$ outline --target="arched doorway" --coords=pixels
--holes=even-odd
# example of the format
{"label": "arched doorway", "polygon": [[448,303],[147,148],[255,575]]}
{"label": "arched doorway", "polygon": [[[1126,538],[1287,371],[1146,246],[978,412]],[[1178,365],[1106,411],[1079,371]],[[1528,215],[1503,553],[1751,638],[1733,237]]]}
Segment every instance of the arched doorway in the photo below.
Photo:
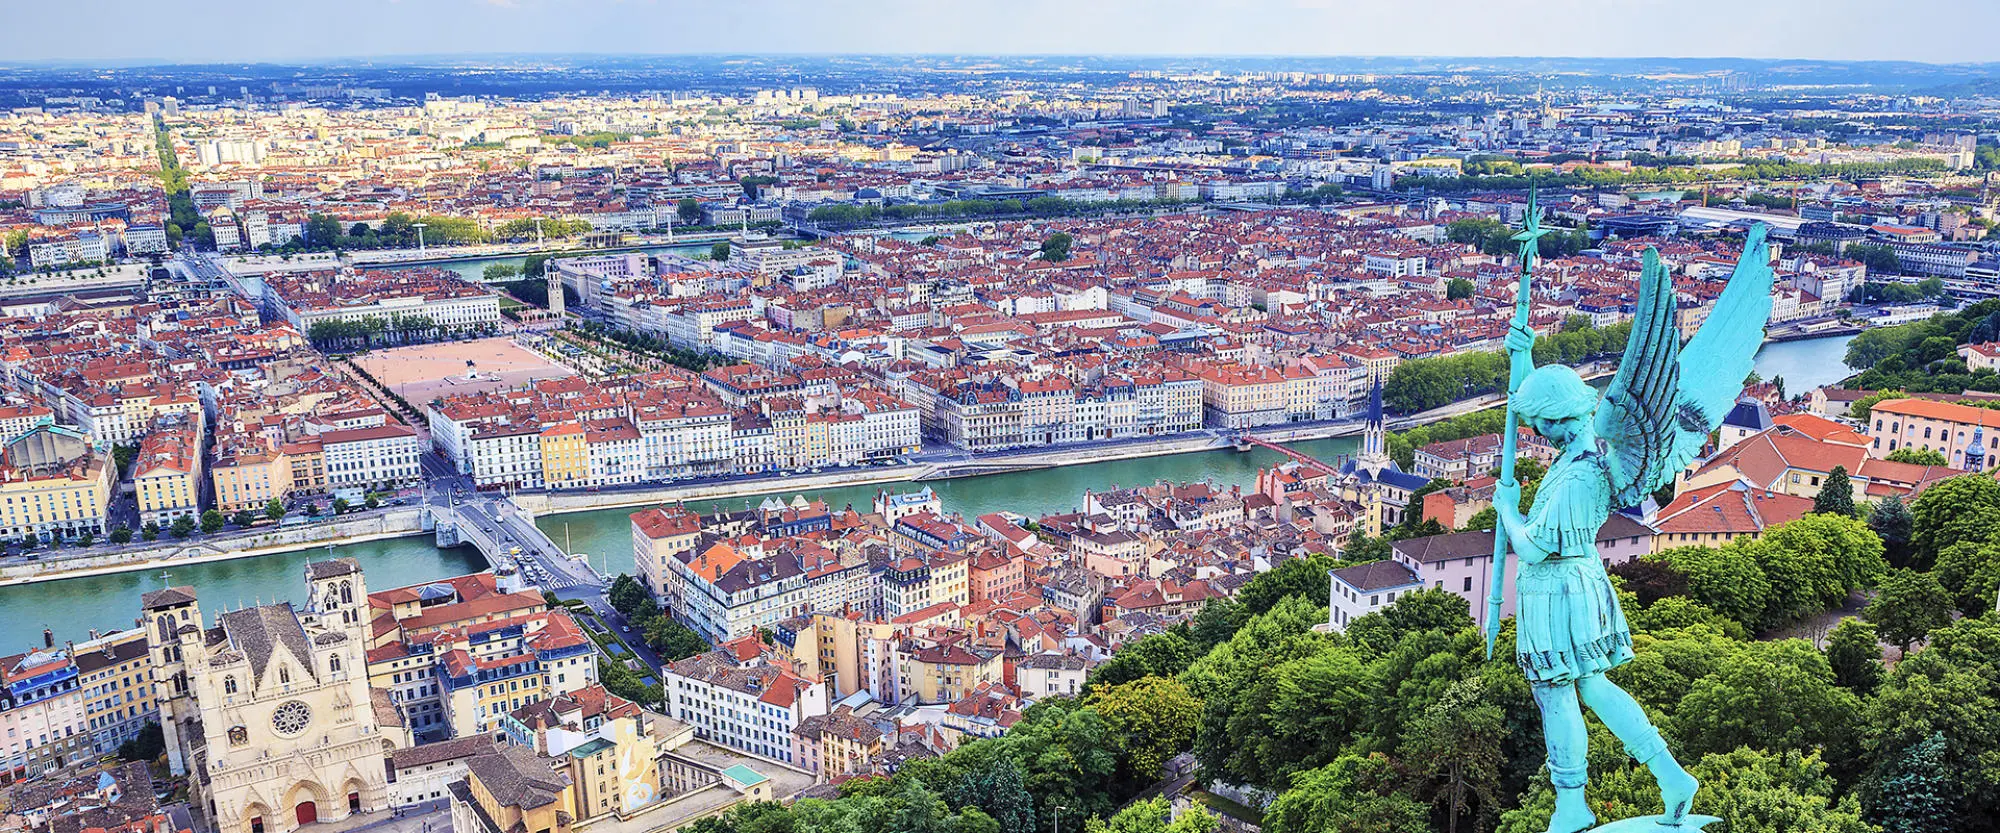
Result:
{"label": "arched doorway", "polygon": [[309,781],[301,781],[293,786],[287,793],[283,806],[292,806],[297,826],[313,824],[320,820],[322,812],[322,804],[329,808],[336,805],[327,804],[329,797],[325,789],[316,783]]}
{"label": "arched doorway", "polygon": [[271,810],[261,803],[253,803],[244,810],[244,817],[247,823],[245,828],[248,833],[266,833],[267,827],[266,817]]}
{"label": "arched doorway", "polygon": [[364,787],[360,780],[355,778],[349,778],[342,785],[342,792],[345,796],[349,815],[363,812],[362,792]]}

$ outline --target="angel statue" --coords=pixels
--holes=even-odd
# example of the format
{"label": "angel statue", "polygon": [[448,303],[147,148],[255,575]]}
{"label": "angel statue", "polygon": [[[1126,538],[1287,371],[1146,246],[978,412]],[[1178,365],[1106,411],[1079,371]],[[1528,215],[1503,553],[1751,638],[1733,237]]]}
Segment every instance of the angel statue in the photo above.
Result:
{"label": "angel statue", "polygon": [[[1737,399],[1765,333],[1772,281],[1765,227],[1759,224],[1750,234],[1727,286],[1699,330],[1684,346],[1680,344],[1675,289],[1655,249],[1645,251],[1634,324],[1615,378],[1602,398],[1571,367],[1533,365],[1534,336],[1521,304],[1508,334],[1510,413],[1560,449],[1525,515],[1519,510],[1521,487],[1508,472],[1495,492],[1501,568],[1507,549],[1517,556],[1516,660],[1530,682],[1543,719],[1549,771],[1557,798],[1548,833],[1577,833],[1597,822],[1585,801],[1587,737],[1582,707],[1587,706],[1622,743],[1626,752],[1649,769],[1661,791],[1664,814],[1609,824],[1599,830],[1693,830],[1715,819],[1689,814],[1698,783],[1676,760],[1638,702],[1605,675],[1633,657],[1629,627],[1593,542],[1610,512],[1636,505],[1673,479],[1696,455]],[[1537,224],[1532,217],[1523,238],[1525,287]]]}

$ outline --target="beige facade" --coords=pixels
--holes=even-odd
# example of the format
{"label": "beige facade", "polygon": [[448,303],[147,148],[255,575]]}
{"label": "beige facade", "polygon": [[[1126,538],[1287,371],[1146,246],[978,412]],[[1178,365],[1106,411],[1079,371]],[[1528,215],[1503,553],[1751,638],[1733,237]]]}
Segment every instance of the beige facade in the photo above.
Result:
{"label": "beige facade", "polygon": [[312,600],[301,610],[287,603],[237,609],[217,616],[216,627],[204,630],[192,588],[171,588],[147,594],[142,602],[152,632],[173,634],[173,643],[154,649],[154,672],[173,727],[167,731],[177,766],[190,769],[196,806],[206,808],[212,828],[223,833],[280,833],[388,809],[391,801],[383,758],[399,742],[398,732],[383,730],[368,683],[364,655],[369,620],[366,588],[360,569],[350,558],[307,564],[305,577]]}

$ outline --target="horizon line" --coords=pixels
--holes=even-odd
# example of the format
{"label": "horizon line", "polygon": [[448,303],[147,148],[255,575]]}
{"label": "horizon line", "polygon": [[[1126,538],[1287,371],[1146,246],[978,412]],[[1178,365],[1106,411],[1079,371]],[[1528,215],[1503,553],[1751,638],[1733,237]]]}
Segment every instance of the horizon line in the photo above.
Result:
{"label": "horizon line", "polygon": [[1726,55],[1646,55],[1624,56],[1584,55],[1357,53],[1113,53],[1103,54],[1060,52],[772,52],[739,51],[691,52],[488,52],[466,51],[431,53],[418,52],[313,56],[288,59],[193,60],[151,56],[127,58],[100,57],[13,61],[0,60],[0,70],[27,70],[69,68],[124,69],[183,67],[306,67],[343,62],[415,61],[484,58],[570,58],[593,59],[634,58],[929,58],[1146,60],[1318,60],[1533,61],[1732,61],[1763,64],[1810,63],[1861,65],[1895,64],[1947,68],[2000,67],[2000,60],[1939,62],[1899,58],[1750,57]]}

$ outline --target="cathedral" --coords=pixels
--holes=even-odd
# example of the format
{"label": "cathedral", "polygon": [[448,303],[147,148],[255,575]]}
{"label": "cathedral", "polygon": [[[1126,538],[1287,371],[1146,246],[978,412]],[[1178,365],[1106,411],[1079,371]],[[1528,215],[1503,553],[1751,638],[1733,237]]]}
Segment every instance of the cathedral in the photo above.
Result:
{"label": "cathedral", "polygon": [[339,822],[357,814],[385,811],[391,806],[383,757],[389,750],[409,745],[393,706],[372,696],[364,659],[369,604],[362,571],[351,558],[308,563],[304,571],[311,598],[303,610],[287,602],[222,612],[206,627],[192,587],[171,587],[144,594],[142,615],[153,634],[153,661],[162,701],[162,723],[174,772],[189,774],[194,804],[218,833],[287,833],[321,822]]}
{"label": "cathedral", "polygon": [[1372,535],[1380,535],[1385,528],[1401,524],[1408,510],[1411,496],[1429,482],[1428,478],[1402,471],[1387,450],[1386,421],[1382,399],[1382,384],[1377,380],[1371,392],[1361,446],[1358,454],[1340,464],[1337,480],[1341,496],[1368,509],[1362,529]]}

